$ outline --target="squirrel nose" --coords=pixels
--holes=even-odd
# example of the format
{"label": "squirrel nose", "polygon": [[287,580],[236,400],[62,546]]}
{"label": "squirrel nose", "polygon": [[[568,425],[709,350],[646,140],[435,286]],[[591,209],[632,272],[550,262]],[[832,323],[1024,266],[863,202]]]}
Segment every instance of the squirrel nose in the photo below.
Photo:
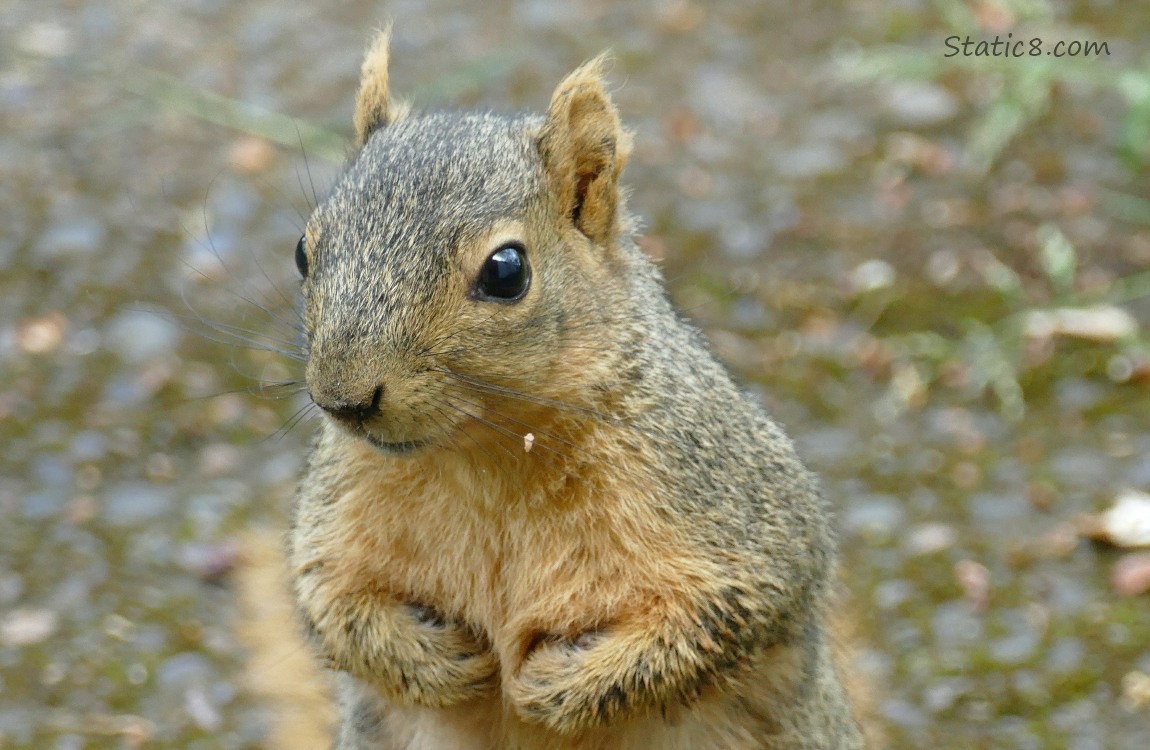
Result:
{"label": "squirrel nose", "polygon": [[342,421],[359,423],[365,421],[378,413],[383,393],[383,386],[377,386],[368,399],[356,401],[348,399],[317,394],[310,394],[314,403],[333,417]]}

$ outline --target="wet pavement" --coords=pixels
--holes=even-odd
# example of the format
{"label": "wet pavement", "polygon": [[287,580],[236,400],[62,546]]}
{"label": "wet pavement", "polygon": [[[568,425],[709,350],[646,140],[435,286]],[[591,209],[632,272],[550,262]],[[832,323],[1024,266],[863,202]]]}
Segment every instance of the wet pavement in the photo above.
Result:
{"label": "wet pavement", "polygon": [[1138,748],[1150,746],[1150,700],[1131,686],[1150,671],[1150,595],[1117,591],[1110,578],[1124,552],[1077,538],[1076,518],[1106,507],[1123,488],[1150,489],[1149,368],[1144,334],[1086,336],[1028,327],[1033,312],[1086,300],[1112,303],[1145,327],[1150,305],[1122,284],[1150,267],[1150,195],[1146,133],[1129,111],[1150,84],[1149,9],[1136,3],[1059,2],[1033,18],[1011,16],[1010,5],[973,4],[971,33],[986,35],[1014,20],[1019,36],[1108,40],[1112,56],[1036,72],[1022,60],[946,61],[943,41],[968,5],[916,2],[693,3],[671,0],[636,4],[501,2],[461,9],[442,2],[284,4],[80,2],[4,4],[0,30],[0,748],[260,748],[273,712],[247,690],[230,575],[251,528],[281,529],[313,423],[289,381],[301,376],[293,359],[242,342],[290,348],[295,243],[308,210],[331,182],[347,147],[359,59],[371,27],[394,18],[392,85],[422,105],[540,110],[563,73],[604,48],[613,49],[615,98],[637,141],[626,178],[647,231],[644,247],[663,262],[675,298],[795,437],[839,514],[847,605],[859,624],[858,671],[870,682],[878,722],[893,747]]}

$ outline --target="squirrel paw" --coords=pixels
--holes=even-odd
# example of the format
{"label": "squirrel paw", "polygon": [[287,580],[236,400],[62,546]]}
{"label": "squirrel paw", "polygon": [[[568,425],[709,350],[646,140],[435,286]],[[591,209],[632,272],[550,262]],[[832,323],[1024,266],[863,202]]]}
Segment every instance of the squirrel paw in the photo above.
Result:
{"label": "squirrel paw", "polygon": [[344,627],[338,642],[325,638],[329,665],[367,681],[392,698],[404,703],[435,707],[444,707],[477,698],[495,686],[499,663],[484,638],[462,622],[448,618],[431,607],[406,604],[367,610]]}
{"label": "squirrel paw", "polygon": [[583,634],[573,639],[546,639],[529,653],[519,671],[508,683],[509,698],[517,711],[525,720],[543,725],[562,733],[570,733],[609,722],[636,702],[634,691],[642,689],[642,679],[626,679],[630,665],[618,660],[627,658],[627,649],[606,631],[595,631]]}

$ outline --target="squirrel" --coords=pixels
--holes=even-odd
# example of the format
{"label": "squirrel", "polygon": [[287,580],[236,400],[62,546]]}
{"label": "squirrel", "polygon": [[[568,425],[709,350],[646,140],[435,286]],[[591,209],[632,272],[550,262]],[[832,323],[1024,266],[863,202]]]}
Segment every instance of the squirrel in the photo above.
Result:
{"label": "squirrel", "polygon": [[389,30],[384,30],[365,54],[355,109],[356,150],[330,196],[315,209],[296,248],[306,340],[306,390],[324,417],[296,498],[288,552],[298,610],[311,643],[336,676],[340,717],[336,750],[860,749],[864,742],[835,667],[827,624],[837,546],[825,501],[789,440],[755,400],[737,387],[696,330],[671,307],[659,270],[637,245],[637,226],[619,182],[632,143],[606,90],[603,55],[571,72],[555,90],[545,115],[415,112],[389,95]]}

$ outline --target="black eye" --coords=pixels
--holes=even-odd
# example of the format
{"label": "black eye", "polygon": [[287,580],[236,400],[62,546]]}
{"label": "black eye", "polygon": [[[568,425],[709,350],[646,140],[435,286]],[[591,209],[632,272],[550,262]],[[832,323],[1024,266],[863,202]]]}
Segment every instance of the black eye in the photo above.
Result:
{"label": "black eye", "polygon": [[302,235],[295,248],[295,263],[302,278],[306,278],[308,273],[308,261],[306,253],[306,237]]}
{"label": "black eye", "polygon": [[525,253],[525,249],[521,244],[513,242],[505,244],[488,257],[480,271],[476,287],[477,296],[496,301],[516,301],[525,294],[530,282],[530,270]]}

